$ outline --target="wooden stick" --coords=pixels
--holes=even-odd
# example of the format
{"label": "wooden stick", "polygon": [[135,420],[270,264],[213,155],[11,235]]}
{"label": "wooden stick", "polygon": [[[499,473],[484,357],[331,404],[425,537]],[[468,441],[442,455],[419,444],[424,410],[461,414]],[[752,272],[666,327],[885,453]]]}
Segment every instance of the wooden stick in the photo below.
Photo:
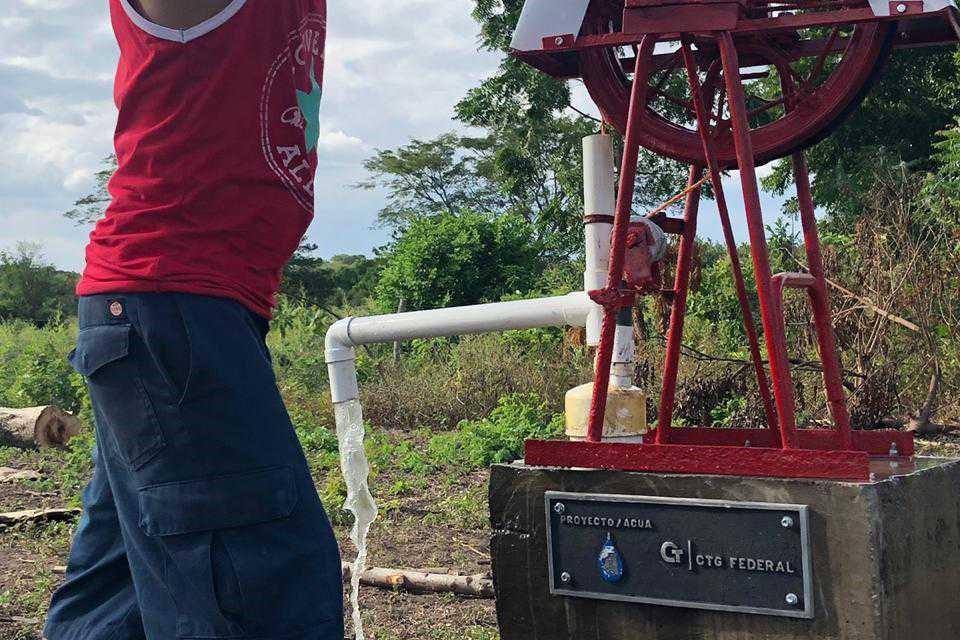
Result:
{"label": "wooden stick", "polygon": [[[828,278],[825,278],[826,283],[843,294],[847,297],[856,300],[866,307],[882,317],[905,328],[917,333],[921,333],[921,328],[914,323],[902,317],[888,311],[878,305],[868,298],[857,294],[838,283]],[[809,268],[798,259],[791,255],[794,261],[802,268],[809,271]]]}
{"label": "wooden stick", "polygon": [[688,186],[682,191],[672,197],[660,205],[660,206],[646,214],[646,218],[652,218],[667,210],[671,206],[686,197],[689,193],[698,188],[699,188],[709,180],[709,174],[697,182]]}
{"label": "wooden stick", "polygon": [[40,623],[39,619],[17,616],[0,616],[0,623],[12,623],[28,625],[36,625]]}
{"label": "wooden stick", "polygon": [[0,444],[24,448],[63,447],[74,436],[78,434],[81,428],[81,422],[77,417],[55,406],[41,406],[25,408],[0,408]]}
{"label": "wooden stick", "polygon": [[70,520],[81,513],[81,509],[77,508],[55,508],[53,509],[32,509],[14,512],[0,513],[0,525],[14,525],[28,522],[47,521],[63,521]]}
{"label": "wooden stick", "polygon": [[4,483],[13,482],[21,480],[38,480],[42,477],[39,472],[32,470],[24,470],[5,467],[0,467],[0,483]]}
{"label": "wooden stick", "polygon": [[[363,585],[394,590],[401,590],[413,593],[451,593],[463,596],[486,599],[495,598],[493,583],[485,574],[463,576],[422,572],[418,571],[387,568],[368,568],[361,576],[360,581]],[[345,561],[342,565],[343,580],[349,580],[352,570],[352,564]]]}

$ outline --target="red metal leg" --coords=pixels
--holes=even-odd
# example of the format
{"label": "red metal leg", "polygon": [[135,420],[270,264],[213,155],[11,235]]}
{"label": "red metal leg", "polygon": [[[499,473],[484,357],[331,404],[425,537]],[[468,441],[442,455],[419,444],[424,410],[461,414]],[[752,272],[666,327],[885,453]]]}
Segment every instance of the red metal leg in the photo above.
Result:
{"label": "red metal leg", "polygon": [[[683,233],[680,240],[674,288],[674,294],[667,340],[663,379],[658,415],[656,438],[658,444],[669,443],[672,430],[672,418],[674,407],[680,355],[692,259],[695,252],[695,244],[701,189],[697,188],[688,193],[685,204]],[[703,171],[703,167],[692,165],[689,172],[688,187],[700,182]]]}
{"label": "red metal leg", "polygon": [[762,320],[773,382],[773,388],[783,448],[793,449],[798,447],[793,383],[786,348],[785,330],[782,318],[778,313],[771,289],[771,274],[753,153],[748,116],[740,74],[738,57],[732,36],[728,31],[717,35],[724,72],[732,129],[740,173]]}
{"label": "red metal leg", "polygon": [[760,349],[758,336],[748,299],[747,292],[736,244],[732,229],[721,176],[714,152],[710,133],[710,119],[711,113],[706,107],[697,72],[697,64],[688,43],[683,42],[682,51],[690,85],[700,135],[705,157],[707,161],[725,241],[731,263],[731,268],[737,296],[741,310],[744,328],[759,390],[764,407],[768,427],[779,433],[776,413]]}
{"label": "red metal leg", "polygon": [[[629,227],[639,155],[641,126],[647,98],[646,92],[647,84],[645,80],[649,74],[648,64],[651,57],[638,55],[636,59],[635,71],[620,176],[617,206],[614,222],[607,286],[605,292],[610,298],[621,288],[627,235]],[[616,326],[616,319],[619,306],[609,303],[605,308],[597,357],[594,389],[586,439],[591,442],[601,442],[602,436]],[[652,48],[651,36],[645,36],[639,49]]]}
{"label": "red metal leg", "polygon": [[809,272],[814,282],[807,288],[811,302],[823,371],[823,376],[830,412],[840,436],[841,448],[850,449],[852,440],[849,414],[844,390],[842,384],[842,374],[832,325],[830,303],[827,291],[820,244],[811,192],[807,163],[802,153],[793,154],[794,173]]}

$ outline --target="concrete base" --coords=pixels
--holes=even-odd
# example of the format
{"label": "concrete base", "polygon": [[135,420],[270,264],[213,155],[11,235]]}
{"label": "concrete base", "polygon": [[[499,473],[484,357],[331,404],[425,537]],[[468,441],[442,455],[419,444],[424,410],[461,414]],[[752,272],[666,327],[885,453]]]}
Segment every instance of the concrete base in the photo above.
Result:
{"label": "concrete base", "polygon": [[[490,505],[493,532],[491,546],[501,640],[960,640],[960,460],[922,459],[915,473],[866,484],[811,480],[765,479],[714,476],[691,476],[526,467],[520,464],[495,466],[491,472]],[[549,592],[544,496],[546,490],[802,504],[809,505],[816,617],[806,620],[551,596]]]}

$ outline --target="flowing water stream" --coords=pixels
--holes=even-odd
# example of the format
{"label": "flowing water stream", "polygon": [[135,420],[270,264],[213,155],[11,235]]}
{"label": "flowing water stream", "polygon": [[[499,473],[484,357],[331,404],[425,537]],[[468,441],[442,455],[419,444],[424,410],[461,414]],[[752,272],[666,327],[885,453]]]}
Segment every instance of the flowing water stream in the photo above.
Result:
{"label": "flowing water stream", "polygon": [[371,526],[377,515],[377,507],[368,485],[369,465],[364,448],[364,436],[365,432],[360,401],[355,399],[335,405],[335,416],[342,472],[347,486],[347,497],[344,508],[353,514],[354,522],[351,532],[351,538],[357,549],[357,555],[351,573],[351,583],[350,598],[356,640],[365,640],[359,605],[359,579],[366,567],[367,551],[367,537]]}

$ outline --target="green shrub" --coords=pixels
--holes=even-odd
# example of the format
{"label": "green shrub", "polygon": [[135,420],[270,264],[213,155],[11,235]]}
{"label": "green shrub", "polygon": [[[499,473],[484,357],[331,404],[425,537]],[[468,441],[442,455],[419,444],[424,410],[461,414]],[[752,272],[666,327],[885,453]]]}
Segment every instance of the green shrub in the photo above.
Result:
{"label": "green shrub", "polygon": [[542,399],[533,394],[513,394],[501,398],[497,406],[487,418],[473,421],[462,421],[455,432],[437,435],[430,439],[428,450],[436,463],[465,468],[479,468],[516,459],[522,455],[524,442],[528,439],[547,439],[561,436],[564,430],[562,414],[551,415]]}
{"label": "green shrub", "polygon": [[353,519],[350,513],[343,508],[347,495],[347,486],[338,468],[329,471],[319,488],[319,494],[325,509],[332,524],[338,526],[344,526],[352,523]]}
{"label": "green shrub", "polygon": [[0,403],[4,406],[22,406],[55,404],[66,410],[81,413],[86,401],[86,389],[82,377],[71,369],[66,357],[76,344],[76,326],[60,322],[51,323],[42,329],[21,321],[0,323]]}
{"label": "green shrub", "polygon": [[499,301],[503,296],[530,289],[541,270],[541,252],[534,240],[537,231],[519,215],[507,214],[494,218],[484,214],[465,211],[458,214],[441,213],[413,221],[408,228],[404,229],[387,254],[376,292],[377,301],[384,312],[394,312],[402,300],[409,310],[436,308]]}
{"label": "green shrub", "polygon": [[[495,334],[463,337],[455,340],[432,340],[415,343],[412,354],[395,363],[391,357],[381,360],[376,371],[361,387],[365,418],[377,428],[411,430],[422,426],[435,430],[453,429],[462,421],[487,415],[496,408],[501,396],[520,393],[535,393],[554,413],[562,410],[564,394],[571,388],[593,378],[591,359],[586,348],[541,350],[522,346],[520,335],[528,332],[514,332],[508,336]],[[538,344],[545,335],[535,332],[527,344]]]}

